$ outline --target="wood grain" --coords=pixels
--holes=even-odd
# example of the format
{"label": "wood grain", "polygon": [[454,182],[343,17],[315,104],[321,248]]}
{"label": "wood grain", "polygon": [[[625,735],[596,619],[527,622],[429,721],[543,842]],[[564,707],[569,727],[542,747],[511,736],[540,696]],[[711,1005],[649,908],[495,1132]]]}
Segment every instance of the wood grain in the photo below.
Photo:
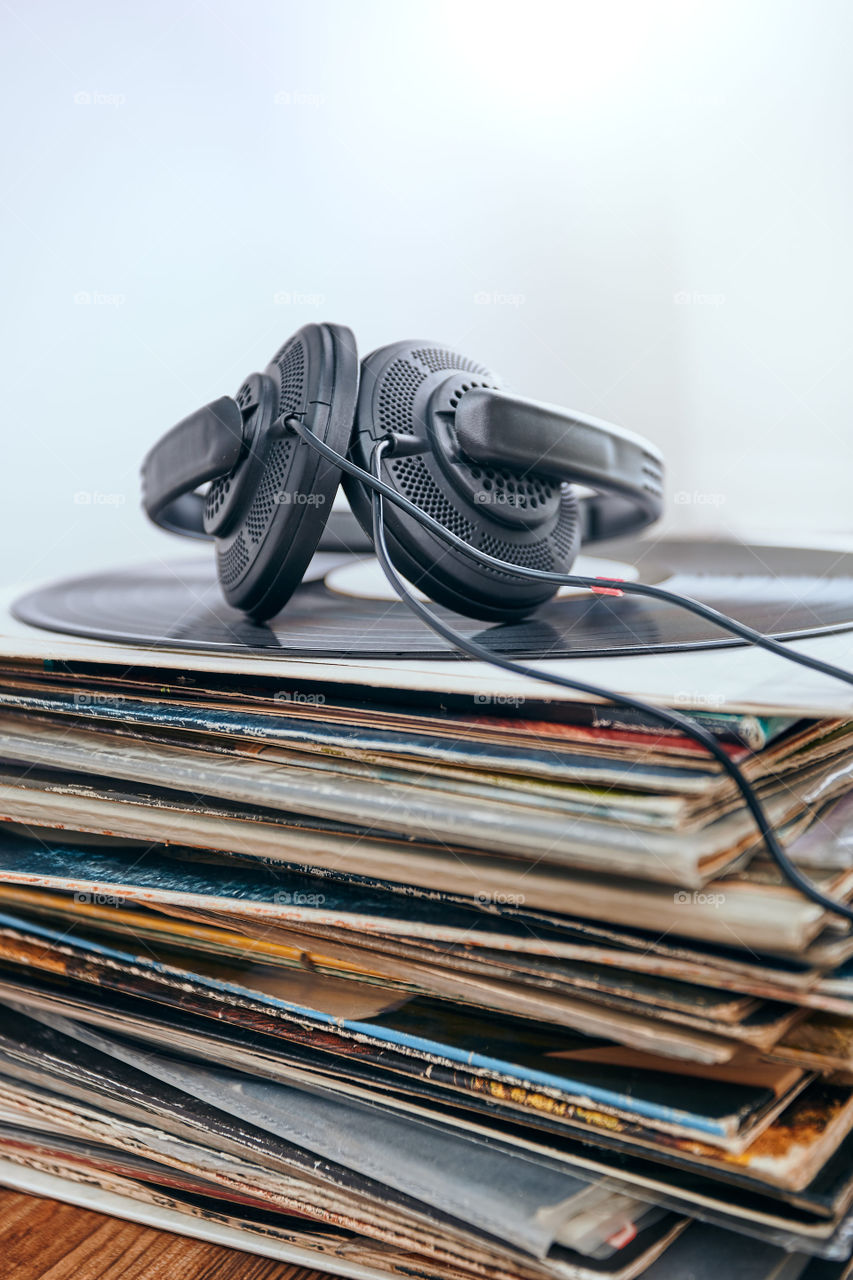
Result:
{"label": "wood grain", "polygon": [[325,1274],[156,1230],[50,1200],[0,1189],[0,1274],[4,1280],[331,1280]]}

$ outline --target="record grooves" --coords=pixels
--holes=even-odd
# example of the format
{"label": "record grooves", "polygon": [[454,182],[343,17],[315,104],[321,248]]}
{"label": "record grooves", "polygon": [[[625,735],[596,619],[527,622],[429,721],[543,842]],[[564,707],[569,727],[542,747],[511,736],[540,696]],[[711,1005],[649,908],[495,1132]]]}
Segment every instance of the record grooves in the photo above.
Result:
{"label": "record grooves", "polygon": [[[279,616],[259,626],[222,601],[213,562],[195,559],[83,576],[37,589],[18,600],[12,610],[19,620],[39,628],[125,644],[288,657],[381,658],[442,658],[459,656],[415,619],[403,603],[340,597],[319,581],[303,583]],[[639,562],[642,579],[692,596],[767,634],[787,639],[853,628],[853,555],[801,549],[663,540],[655,544],[613,544],[613,554]],[[627,597],[615,598],[582,595],[551,602],[522,623],[488,626],[435,607],[466,635],[474,636],[498,653],[519,658],[554,658],[666,652],[739,643],[699,618],[660,602]]]}

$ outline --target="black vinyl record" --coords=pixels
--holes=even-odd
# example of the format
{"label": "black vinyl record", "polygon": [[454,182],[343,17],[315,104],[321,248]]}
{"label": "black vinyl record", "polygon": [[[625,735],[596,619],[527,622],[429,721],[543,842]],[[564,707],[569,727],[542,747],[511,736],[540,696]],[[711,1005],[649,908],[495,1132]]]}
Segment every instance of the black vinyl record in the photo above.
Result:
{"label": "black vinyl record", "polygon": [[[328,589],[321,580],[302,583],[279,616],[259,625],[226,604],[220,593],[213,561],[195,559],[77,577],[35,590],[15,602],[13,614],[27,624],[57,632],[132,645],[290,657],[328,657],[343,659],[459,657],[456,652],[424,626],[401,601],[344,597]],[[607,555],[638,564],[641,581],[652,582],[700,600],[765,633],[786,639],[853,628],[853,553],[701,541],[608,544]],[[614,597],[585,594],[551,601],[523,622],[489,626],[436,607],[463,634],[475,637],[497,653],[520,658],[554,658],[663,652],[740,643],[705,621],[671,605],[629,596]]]}

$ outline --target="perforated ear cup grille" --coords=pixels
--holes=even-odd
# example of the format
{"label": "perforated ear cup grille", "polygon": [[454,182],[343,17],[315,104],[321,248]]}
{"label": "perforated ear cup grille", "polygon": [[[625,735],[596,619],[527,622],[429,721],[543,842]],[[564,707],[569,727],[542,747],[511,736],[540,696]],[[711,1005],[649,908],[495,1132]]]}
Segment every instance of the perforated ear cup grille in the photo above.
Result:
{"label": "perforated ear cup grille", "polygon": [[[275,441],[257,441],[256,448],[262,455],[262,466],[255,491],[248,504],[241,522],[229,540],[218,540],[217,556],[221,581],[224,587],[233,587],[248,568],[251,560],[251,549],[263,542],[277,509],[288,497],[288,474],[295,444],[291,437]],[[276,378],[278,385],[277,407],[279,416],[303,411],[305,406],[306,357],[302,340],[297,334],[281,347],[266,370]],[[208,503],[216,512],[231,483],[230,477],[216,483],[224,488],[215,494],[208,493]],[[238,404],[245,405],[247,388],[246,383],[237,397]]]}
{"label": "perforated ear cup grille", "polygon": [[[478,549],[496,558],[543,571],[564,571],[567,555],[572,555],[578,536],[578,504],[573,492],[567,484],[563,489],[558,520],[552,530],[538,541],[521,545],[505,541],[488,533],[481,533],[475,543]],[[497,577],[506,578],[512,576],[484,566],[484,571]]]}
{"label": "perforated ear cup grille", "polygon": [[398,486],[404,496],[451,531],[469,541],[474,533],[474,525],[444,497],[420,456],[414,456],[390,461],[390,469],[399,481]]}
{"label": "perforated ear cup grille", "polygon": [[382,431],[386,433],[413,434],[412,412],[418,387],[426,380],[426,373],[403,358],[394,362],[385,374],[378,398],[378,418]]}
{"label": "perforated ear cup grille", "polygon": [[497,500],[517,509],[534,511],[554,496],[555,488],[550,482],[522,476],[504,469],[499,470],[482,464],[466,463],[472,479],[481,482],[483,491],[496,496]]}
{"label": "perforated ear cup grille", "polygon": [[297,412],[303,408],[305,383],[305,354],[302,342],[292,339],[279,350],[270,364],[277,366],[278,371],[280,391],[279,410],[280,414]]}
{"label": "perforated ear cup grille", "polygon": [[225,498],[231,490],[231,477],[224,477],[217,480],[211,484],[206,497],[205,513],[209,520],[218,514]]}
{"label": "perforated ear cup grille", "polygon": [[241,531],[224,550],[217,546],[217,562],[220,581],[224,587],[228,587],[241,576],[249,562],[249,556]]}
{"label": "perforated ear cup grille", "polygon": [[456,369],[472,373],[487,374],[488,370],[483,366],[455,352],[443,348],[433,347],[415,349],[411,353],[413,357],[427,368],[431,372],[449,369]]}
{"label": "perforated ear cup grille", "polygon": [[262,480],[246,519],[246,526],[250,536],[255,543],[260,541],[276,508],[287,496],[283,486],[294,445],[293,439],[284,439],[273,444],[268,455]]}

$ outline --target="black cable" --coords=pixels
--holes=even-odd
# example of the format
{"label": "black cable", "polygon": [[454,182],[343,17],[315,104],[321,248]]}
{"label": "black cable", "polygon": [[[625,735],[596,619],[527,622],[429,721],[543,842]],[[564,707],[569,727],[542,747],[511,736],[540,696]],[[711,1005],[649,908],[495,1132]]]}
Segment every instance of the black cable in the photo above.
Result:
{"label": "black cable", "polygon": [[421,525],[477,562],[490,568],[527,579],[583,588],[600,593],[606,589],[605,583],[613,583],[613,590],[662,601],[695,614],[723,630],[790,661],[853,685],[853,673],[835,665],[791,649],[774,638],[756,630],[689,596],[683,596],[661,587],[621,580],[551,572],[518,565],[497,558],[472,546],[384,482],[323,442],[298,418],[288,418],[285,423],[323,456],[349,474],[360,480],[418,521]]}
{"label": "black cable", "polygon": [[[810,900],[827,910],[853,922],[853,908],[824,895],[789,859],[776,834],[752,785],[714,736],[705,728],[681,713],[668,708],[658,707],[639,698],[613,691],[590,683],[540,670],[496,654],[477,641],[463,635],[443,620],[413,594],[392,564],[385,539],[383,493],[379,481],[372,491],[372,515],[374,547],[385,577],[400,598],[420,620],[456,648],[472,657],[521,676],[589,695],[613,704],[633,709],[683,733],[708,751],[736,785],[755,821],[769,854],[784,878]],[[373,458],[377,482],[385,442],[380,442],[374,449]]]}

